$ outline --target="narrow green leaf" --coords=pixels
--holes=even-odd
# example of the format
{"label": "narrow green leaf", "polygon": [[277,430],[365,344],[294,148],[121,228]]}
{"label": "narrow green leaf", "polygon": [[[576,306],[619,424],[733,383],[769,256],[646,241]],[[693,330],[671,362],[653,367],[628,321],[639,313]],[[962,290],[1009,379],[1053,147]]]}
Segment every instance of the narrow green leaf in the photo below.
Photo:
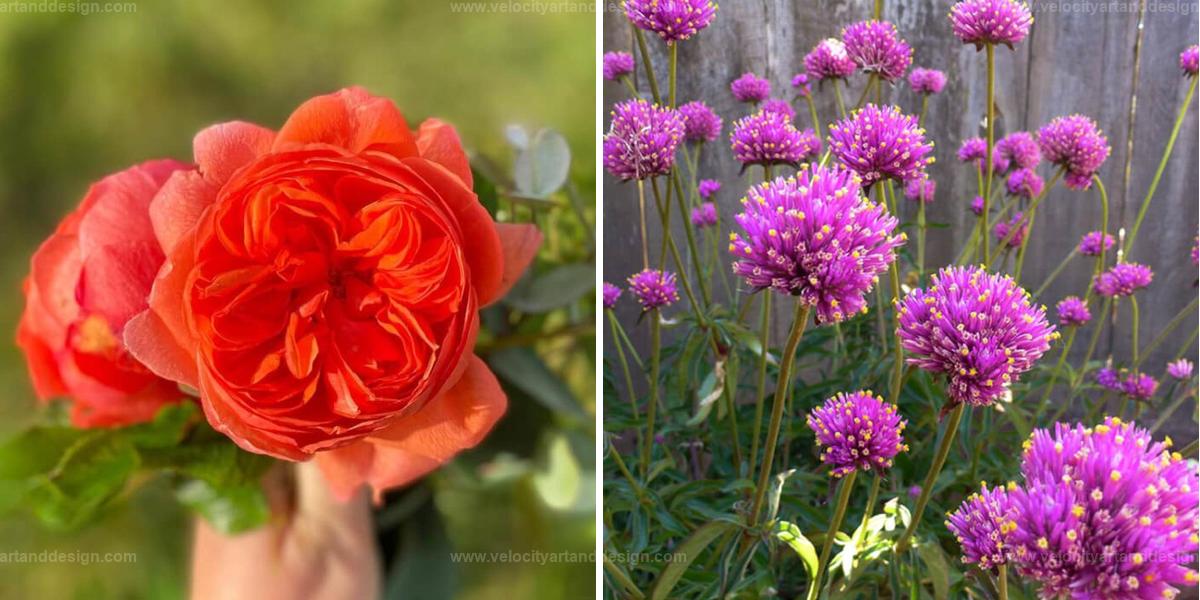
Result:
{"label": "narrow green leaf", "polygon": [[503,300],[505,305],[529,314],[541,314],[570,305],[583,296],[591,292],[595,286],[595,265],[588,263],[574,263],[559,266],[545,273],[538,275],[528,273],[517,282]]}
{"label": "narrow green leaf", "polygon": [[487,360],[492,369],[500,378],[524,392],[551,411],[581,420],[587,420],[591,417],[578,403],[574,396],[560,378],[549,369],[535,352],[528,348],[506,348],[489,354]]}
{"label": "narrow green leaf", "polygon": [[782,521],[777,524],[776,537],[793,549],[801,559],[810,580],[814,577],[818,566],[818,555],[814,545],[801,531],[794,523]]}
{"label": "narrow green leaf", "polygon": [[690,565],[711,542],[726,532],[736,529],[738,525],[725,521],[713,521],[703,525],[680,543],[673,554],[673,558],[660,573],[654,583],[649,595],[652,600],[664,600],[671,597],[671,592]]}

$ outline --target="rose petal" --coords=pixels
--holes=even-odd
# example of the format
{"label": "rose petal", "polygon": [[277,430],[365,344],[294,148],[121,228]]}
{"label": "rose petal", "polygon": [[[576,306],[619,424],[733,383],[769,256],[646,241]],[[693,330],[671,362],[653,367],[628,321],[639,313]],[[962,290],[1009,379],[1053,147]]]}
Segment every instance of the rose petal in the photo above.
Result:
{"label": "rose petal", "polygon": [[372,95],[362,88],[350,87],[331,94],[312,98],[304,103],[293,112],[276,136],[272,149],[279,150],[297,144],[323,143],[340,147],[354,153],[370,150],[384,152],[400,158],[417,155],[417,147],[404,117],[390,100]]}
{"label": "rose petal", "polygon": [[224,183],[239,169],[270,149],[275,136],[273,131],[251,123],[236,121],[210,126],[197,133],[193,141],[193,153],[201,174],[210,182],[218,186]]}
{"label": "rose petal", "polygon": [[123,340],[129,353],[158,376],[196,388],[198,378],[195,357],[177,342],[158,314],[151,310],[146,310],[131,318],[125,325]]}
{"label": "rose petal", "polygon": [[198,171],[182,171],[174,174],[163,186],[151,203],[149,213],[155,235],[167,256],[171,255],[179,242],[197,223],[205,208],[214,202],[219,188],[208,181]]}
{"label": "rose petal", "polygon": [[481,304],[487,305],[504,297],[533,261],[542,242],[543,236],[535,225],[527,224],[496,223],[495,227],[498,233],[503,251],[503,272],[500,282],[490,295],[481,299]]}
{"label": "rose petal", "polygon": [[459,177],[468,188],[473,188],[473,178],[468,157],[463,149],[461,141],[454,127],[438,119],[428,119],[420,125],[417,134],[416,144],[421,157],[437,162]]}

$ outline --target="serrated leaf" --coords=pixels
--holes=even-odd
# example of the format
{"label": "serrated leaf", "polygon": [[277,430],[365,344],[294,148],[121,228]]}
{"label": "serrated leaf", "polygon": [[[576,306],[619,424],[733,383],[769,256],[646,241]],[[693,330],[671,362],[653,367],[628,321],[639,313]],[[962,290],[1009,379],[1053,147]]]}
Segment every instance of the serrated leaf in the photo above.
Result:
{"label": "serrated leaf", "polygon": [[27,504],[37,517],[48,526],[61,529],[74,529],[85,523],[121,491],[139,464],[138,454],[132,445],[122,437],[106,430],[98,435],[82,437],[64,451],[58,463],[50,470],[31,479],[31,488],[26,497]]}
{"label": "serrated leaf", "polygon": [[800,558],[810,579],[814,577],[818,567],[818,555],[814,545],[801,531],[798,526],[793,523],[782,521],[778,523],[775,535],[781,541],[788,545]]}
{"label": "serrated leaf", "polygon": [[551,411],[581,420],[591,419],[562,380],[547,367],[542,360],[533,350],[526,348],[506,348],[489,354],[487,361],[492,370],[505,381],[519,389]]}
{"label": "serrated leaf", "polygon": [[551,129],[542,129],[537,132],[517,158],[514,167],[514,181],[518,191],[533,198],[543,198],[555,192],[565,183],[568,173],[571,155],[567,142],[562,135]]}
{"label": "serrated leaf", "polygon": [[570,305],[583,296],[591,292],[595,286],[595,265],[588,263],[573,263],[559,266],[545,273],[538,275],[529,272],[517,282],[503,300],[504,304],[526,313],[539,314]]}

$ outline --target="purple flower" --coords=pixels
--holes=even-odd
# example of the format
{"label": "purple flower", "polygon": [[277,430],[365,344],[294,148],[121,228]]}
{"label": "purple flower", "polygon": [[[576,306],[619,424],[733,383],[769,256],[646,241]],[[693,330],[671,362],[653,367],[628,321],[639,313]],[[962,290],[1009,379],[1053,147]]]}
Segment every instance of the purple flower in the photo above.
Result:
{"label": "purple flower", "polygon": [[730,88],[735,98],[741,102],[756,103],[761,102],[769,97],[771,92],[771,84],[765,79],[760,78],[748,71],[731,83]]}
{"label": "purple flower", "polygon": [[609,309],[613,309],[622,293],[621,288],[608,282],[604,282],[602,288],[602,299],[604,308]]}
{"label": "purple flower", "polygon": [[769,112],[775,112],[785,115],[790,122],[795,119],[796,113],[794,109],[788,101],[780,99],[769,99],[762,104],[762,110]]}
{"label": "purple flower", "polygon": [[896,106],[889,106],[882,109],[869,102],[865,107],[831,126],[829,137],[832,153],[839,161],[859,174],[867,186],[886,179],[905,180],[916,178],[922,174],[926,165],[933,162],[932,151],[934,143],[925,141],[923,129],[918,126],[917,117],[902,114]]}
{"label": "purple flower", "polygon": [[791,86],[796,89],[799,96],[806,97],[811,93],[811,85],[807,74],[803,73],[798,73],[791,79]]}
{"label": "purple flower", "polygon": [[856,69],[856,65],[847,52],[846,48],[841,40],[834,38],[828,38],[818,43],[804,58],[804,63],[806,71],[818,80],[833,79],[843,79],[853,74]]}
{"label": "purple flower", "polygon": [[1115,370],[1110,367],[1103,367],[1096,372],[1095,379],[1097,384],[1109,390],[1116,391],[1121,391],[1121,383],[1120,374]]}
{"label": "purple flower", "polygon": [[628,281],[631,291],[643,307],[643,312],[671,305],[679,299],[675,274],[667,271],[646,269],[629,277]]}
{"label": "purple flower", "polygon": [[692,142],[711,142],[716,140],[720,135],[723,125],[721,118],[709,107],[701,101],[693,101],[679,106],[678,111],[683,121],[684,127],[684,140]]}
{"label": "purple flower", "polygon": [[895,258],[895,251],[904,241],[904,234],[892,235],[898,221],[881,205],[872,203],[862,196],[858,177],[851,171],[838,167],[803,167],[794,177],[777,179],[751,188],[743,201],[744,211],[734,218],[746,233],[744,237],[731,233],[730,253],[738,258],[732,269],[756,290],[769,289],[795,296],[815,309],[817,323],[839,322],[867,309],[863,297]]}
{"label": "purple flower", "polygon": [[920,495],[923,488],[919,485],[913,485],[908,488],[907,493],[911,499],[917,499]]}
{"label": "purple flower", "polygon": [[1186,359],[1181,359],[1167,364],[1167,373],[1172,377],[1179,380],[1188,380],[1192,375],[1194,367],[1192,362]]}
{"label": "purple flower", "polygon": [[915,289],[896,305],[899,315],[898,333],[910,364],[934,373],[943,373],[949,378],[948,393],[952,404],[964,402],[977,406],[990,404],[1039,359],[1058,335],[1046,319],[1044,307],[1033,307],[1028,293],[1008,277],[989,273],[978,267],[947,267],[934,274],[930,289]]}
{"label": "purple flower", "polygon": [[1194,264],[1200,265],[1200,235],[1194,238],[1193,245],[1191,249],[1191,259]]}
{"label": "purple flower", "polygon": [[[1017,212],[1008,222],[1000,221],[995,224],[993,231],[998,243],[1004,243],[1009,248],[1019,248],[1024,242],[1028,229],[1028,222],[1022,222],[1023,218],[1023,212]],[[1015,233],[1010,234],[1014,227],[1016,228]]]}
{"label": "purple flower", "polygon": [[936,190],[936,182],[926,176],[916,178],[905,181],[904,194],[907,200],[923,202],[928,204],[933,201]]}
{"label": "purple flower", "polygon": [[623,180],[644,179],[668,173],[674,164],[676,151],[684,136],[684,124],[677,111],[660,107],[639,99],[620,102],[614,108],[609,132],[603,139],[603,154],[605,167],[615,176]]}
{"label": "purple flower", "polygon": [[1092,316],[1085,301],[1076,296],[1068,296],[1062,300],[1056,305],[1056,309],[1060,325],[1065,327],[1076,326],[1081,326],[1087,323],[1091,320]]}
{"label": "purple flower", "polygon": [[912,62],[912,48],[899,37],[894,25],[890,22],[871,20],[855,23],[843,29],[842,38],[847,53],[857,66],[865,72],[875,73],[885,81],[894,81],[902,77]]}
{"label": "purple flower", "polygon": [[974,162],[981,165],[986,157],[987,147],[987,143],[985,139],[980,137],[972,137],[963,141],[957,153],[958,160],[962,162]]}
{"label": "purple flower", "polygon": [[1115,241],[1112,236],[1100,231],[1093,231],[1082,236],[1078,246],[1078,251],[1085,256],[1098,256],[1112,247]]}
{"label": "purple flower", "polygon": [[1092,286],[1097,294],[1106,297],[1121,297],[1130,296],[1138,290],[1147,287],[1153,279],[1153,272],[1149,267],[1136,263],[1127,262],[1119,263],[1096,277]]}
{"label": "purple flower", "polygon": [[940,93],[944,87],[946,81],[946,77],[944,73],[938,70],[921,68],[914,68],[908,77],[908,81],[914,93],[925,95],[930,95]]}
{"label": "purple flower", "polygon": [[977,216],[982,215],[984,208],[984,199],[980,196],[975,196],[972,201],[970,205],[970,210]]}
{"label": "purple flower", "polygon": [[1086,190],[1091,186],[1091,179],[1109,155],[1111,151],[1106,139],[1093,120],[1080,114],[1056,118],[1038,131],[1038,144],[1047,160],[1066,170],[1065,184],[1069,189]]}
{"label": "purple flower", "polygon": [[1187,566],[1195,560],[1200,480],[1195,469],[1179,454],[1170,452],[1170,441],[1155,442],[1146,430],[1110,417],[1093,428],[1056,423],[1053,434],[1044,429],[1036,430],[1025,446],[1022,469],[1027,485],[1012,494],[1018,512],[1010,546],[1019,574],[1041,584],[1041,597],[1134,599],[1175,597],[1175,585],[1195,586],[1196,573]]}
{"label": "purple flower", "polygon": [[716,225],[718,220],[715,204],[711,202],[706,202],[692,209],[690,217],[692,222],[697,228],[702,229]]}
{"label": "purple flower", "polygon": [[1044,187],[1044,181],[1033,169],[1027,168],[1022,168],[1013,171],[1009,176],[1006,182],[1006,189],[1010,195],[1016,196],[1028,199],[1032,199],[1041,195]]}
{"label": "purple flower", "polygon": [[1200,47],[1193,45],[1187,48],[1180,54],[1179,63],[1180,67],[1184,72],[1186,76],[1193,77],[1197,76],[1198,68],[1198,63],[1200,63]]}
{"label": "purple flower", "polygon": [[818,445],[822,448],[821,461],[832,467],[832,475],[839,478],[851,472],[890,468],[896,453],[909,450],[903,439],[903,432],[908,422],[898,415],[896,406],[867,391],[859,391],[848,394],[839,394],[826,400],[823,405],[813,410],[807,417],[807,425],[814,431]]}
{"label": "purple flower", "polygon": [[1019,131],[1007,135],[996,143],[994,152],[1002,157],[1006,166],[1014,164],[1016,168],[1035,169],[1041,161],[1041,154],[1037,142],[1032,134],[1023,131]]}
{"label": "purple flower", "polygon": [[1008,545],[1011,535],[1017,528],[1016,518],[1017,512],[1009,497],[1010,489],[1015,491],[1016,485],[1011,483],[1009,488],[997,487],[990,489],[983,483],[980,492],[971,494],[954,512],[948,515],[945,525],[955,536],[962,549],[962,562],[968,564],[978,564],[982,570],[991,570],[1010,561]]}
{"label": "purple flower", "polygon": [[1013,0],[965,0],[952,6],[949,16],[953,33],[965,44],[974,44],[977,50],[987,45],[1003,44],[1011,48],[1026,37],[1034,20],[1026,3]]}
{"label": "purple flower", "polygon": [[[732,149],[736,159],[745,165],[754,164],[766,165],[777,164],[793,164],[798,163],[819,150],[819,141],[814,135],[809,138],[796,129],[786,115],[775,112],[761,110],[735,122],[731,138]],[[817,145],[813,147],[814,140]]]}
{"label": "purple flower", "polygon": [[614,81],[630,74],[634,71],[635,65],[633,55],[623,52],[608,52],[603,55],[603,67],[602,65],[603,77],[607,80]]}
{"label": "purple flower", "polygon": [[688,39],[709,25],[715,16],[717,5],[710,0],[625,0],[625,9],[627,17],[638,28],[655,33],[668,44]]}
{"label": "purple flower", "polygon": [[1153,397],[1159,383],[1148,374],[1134,372],[1129,374],[1125,380],[1121,383],[1121,391],[1127,396],[1135,400],[1146,401]]}
{"label": "purple flower", "polygon": [[708,199],[714,194],[721,189],[721,185],[719,181],[709,179],[705,179],[698,182],[698,192],[701,198]]}

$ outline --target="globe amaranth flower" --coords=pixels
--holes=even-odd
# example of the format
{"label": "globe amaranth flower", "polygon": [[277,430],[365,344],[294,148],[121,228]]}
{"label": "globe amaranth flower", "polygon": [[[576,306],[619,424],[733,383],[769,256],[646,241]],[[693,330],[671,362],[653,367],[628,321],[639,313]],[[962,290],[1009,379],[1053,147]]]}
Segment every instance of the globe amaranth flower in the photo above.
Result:
{"label": "globe amaranth flower", "polygon": [[634,58],[630,53],[619,52],[608,52],[603,55],[602,64],[603,77],[607,80],[614,81],[633,73],[635,67]]}
{"label": "globe amaranth flower", "polygon": [[919,202],[928,203],[933,202],[936,189],[936,182],[927,176],[923,176],[905,181],[904,194],[906,199]]}
{"label": "globe amaranth flower", "polygon": [[602,288],[602,300],[604,308],[609,309],[614,308],[622,293],[622,288],[608,282],[604,282]]}
{"label": "globe amaranth flower", "polygon": [[750,72],[746,72],[731,83],[730,88],[735,98],[741,102],[758,103],[768,99],[771,93],[771,83],[765,79],[761,78]]}
{"label": "globe amaranth flower", "polygon": [[691,221],[697,228],[702,229],[716,225],[718,221],[715,203],[709,202],[705,202],[693,208],[690,215]]}
{"label": "globe amaranth flower", "polygon": [[1121,297],[1130,296],[1138,290],[1147,287],[1152,281],[1154,272],[1148,267],[1137,263],[1127,262],[1118,264],[1095,277],[1093,285],[1094,290],[1100,295],[1106,297]]}
{"label": "globe amaranth flower", "polygon": [[1070,189],[1085,190],[1090,187],[1092,177],[1107,158],[1111,151],[1106,139],[1094,121],[1087,117],[1075,114],[1054,119],[1039,130],[1037,140],[1042,153],[1047,160],[1065,170],[1064,183]]}
{"label": "globe amaranth flower", "polygon": [[855,63],[850,57],[843,42],[835,38],[827,38],[818,43],[804,58],[805,71],[819,81],[829,79],[845,79],[854,73],[856,69]]}
{"label": "globe amaranth flower", "polygon": [[732,270],[756,290],[767,289],[796,296],[815,310],[817,323],[839,322],[867,309],[863,297],[896,257],[895,251],[905,239],[903,234],[893,235],[898,222],[884,207],[862,197],[858,175],[844,168],[803,165],[794,177],[777,179],[751,188],[742,202],[745,208],[735,219],[745,232],[744,237],[731,232],[729,250],[737,259]]}
{"label": "globe amaranth flower", "polygon": [[1006,190],[1010,195],[1028,199],[1032,199],[1040,196],[1044,188],[1044,180],[1033,169],[1027,168],[1021,168],[1013,171],[1008,177],[1006,181]]}
{"label": "globe amaranth flower", "polygon": [[839,478],[851,472],[890,468],[896,453],[909,450],[902,438],[907,421],[899,416],[896,406],[866,390],[845,394],[839,394],[826,400],[823,405],[813,410],[807,417],[807,423],[816,435],[816,441],[821,450],[821,461],[832,467],[832,475]]}
{"label": "globe amaranth flower", "polygon": [[946,77],[944,73],[935,69],[918,68],[913,69],[908,77],[908,81],[913,92],[918,94],[925,95],[937,94],[941,92],[946,82]]}
{"label": "globe amaranth flower", "polygon": [[867,186],[888,178],[902,181],[919,177],[923,174],[925,167],[933,162],[933,143],[926,140],[915,116],[903,115],[895,105],[883,108],[870,103],[830,127],[829,139],[832,153],[841,163],[858,173]]}
{"label": "globe amaranth flower", "polygon": [[782,114],[787,117],[790,122],[796,118],[796,112],[788,101],[780,99],[769,99],[762,104],[762,110],[770,112],[776,112]]}
{"label": "globe amaranth flower", "polygon": [[797,92],[800,97],[807,97],[811,92],[811,86],[808,75],[804,73],[799,73],[794,75],[791,81],[791,85]]}
{"label": "globe amaranth flower", "polygon": [[870,20],[856,23],[843,29],[842,38],[847,53],[857,66],[865,72],[874,73],[882,79],[890,82],[901,78],[911,64],[913,52],[911,47],[900,38],[894,25],[885,21]]}
{"label": "globe amaranth flower", "polygon": [[1010,562],[1009,539],[1017,527],[1015,520],[1017,513],[1008,494],[1016,489],[1016,483],[1011,483],[1007,486],[989,488],[984,481],[980,491],[972,494],[953,512],[948,515],[945,525],[955,536],[962,550],[962,562],[968,564],[978,564],[981,569],[989,571]]}
{"label": "globe amaranth flower", "polygon": [[756,164],[762,165],[785,164],[797,164],[820,150],[820,140],[809,130],[803,133],[795,128],[787,115],[771,111],[760,110],[755,113],[742,118],[735,122],[731,138],[732,149],[736,159],[745,165]]}
{"label": "globe amaranth flower", "polygon": [[1127,376],[1122,382],[1120,388],[1123,393],[1128,397],[1135,400],[1146,401],[1152,398],[1157,389],[1158,383],[1153,377],[1145,373],[1131,372]]}
{"label": "globe amaranth flower", "polygon": [[1081,237],[1078,247],[1079,254],[1086,256],[1099,256],[1102,252],[1106,252],[1114,245],[1115,241],[1112,235],[1099,231],[1094,231],[1088,233]]}
{"label": "globe amaranth flower", "polygon": [[977,216],[982,215],[984,207],[984,201],[982,196],[975,196],[972,201],[970,205],[970,210]]}
{"label": "globe amaranth flower", "polygon": [[603,154],[605,167],[615,176],[623,180],[644,179],[668,173],[674,164],[676,151],[684,136],[684,122],[677,111],[661,107],[639,99],[619,102],[614,108],[609,132],[603,139]]}
{"label": "globe amaranth flower", "polygon": [[1007,222],[1001,221],[996,223],[993,230],[997,243],[1003,244],[1008,248],[1019,248],[1025,240],[1026,235],[1028,231],[1028,222],[1024,220],[1022,212],[1018,212]]}
{"label": "globe amaranth flower", "polygon": [[1188,567],[1194,561],[1198,546],[1197,523],[1200,483],[1195,469],[1179,454],[1170,451],[1170,441],[1155,442],[1148,431],[1111,416],[1095,427],[1057,423],[1053,431],[1037,429],[1025,445],[1021,470],[1027,483],[1014,494],[1017,528],[1010,538],[1019,575],[1041,584],[1041,597],[1132,599],[1175,597],[1178,585],[1196,586],[1196,573]]}
{"label": "globe amaranth flower", "polygon": [[702,101],[692,101],[679,106],[678,112],[683,121],[684,129],[684,140],[691,142],[711,142],[716,140],[720,135],[723,125],[722,119],[709,107]]}
{"label": "globe amaranth flower", "polygon": [[709,179],[705,179],[698,182],[698,193],[702,199],[709,199],[710,197],[721,189],[721,185],[719,181]]}
{"label": "globe amaranth flower", "polygon": [[1018,168],[1033,169],[1037,167],[1041,160],[1041,152],[1033,135],[1028,132],[1019,131],[1010,134],[1001,139],[996,143],[994,152],[1002,158],[1007,166]]}
{"label": "globe amaranth flower", "polygon": [[643,308],[643,312],[668,306],[679,300],[676,275],[672,272],[649,269],[645,269],[627,278],[629,288]]}
{"label": "globe amaranth flower", "polygon": [[[987,144],[986,140],[980,137],[973,137],[963,141],[957,152],[957,157],[959,161],[966,163],[974,163],[976,167],[982,170],[985,164],[987,149]],[[992,160],[994,173],[1004,173],[1008,171],[1009,161],[998,153],[994,151]]]}
{"label": "globe amaranth flower", "polygon": [[1077,296],[1068,296],[1062,300],[1056,305],[1056,309],[1058,316],[1059,324],[1064,327],[1081,326],[1089,322],[1092,317],[1086,302]]}
{"label": "globe amaranth flower", "polygon": [[1193,372],[1194,366],[1192,362],[1186,359],[1181,359],[1167,363],[1167,373],[1172,377],[1179,380],[1186,380],[1191,378]]}
{"label": "globe amaranth flower", "polygon": [[1122,385],[1121,375],[1114,369],[1110,367],[1103,367],[1096,372],[1095,379],[1096,383],[1102,387],[1114,391],[1121,391]]}
{"label": "globe amaranth flower", "polygon": [[947,267],[934,274],[930,289],[916,289],[896,304],[899,316],[898,333],[910,364],[934,373],[943,373],[949,378],[948,393],[952,405],[963,402],[978,406],[990,404],[1039,359],[1058,335],[1046,319],[1044,307],[1032,305],[1029,294],[1008,277],[989,273],[978,267]]}
{"label": "globe amaranth flower", "polygon": [[1180,67],[1184,72],[1186,76],[1192,77],[1196,77],[1198,72],[1198,63],[1200,63],[1200,47],[1193,45],[1184,50],[1180,55],[1179,62]]}
{"label": "globe amaranth flower", "polygon": [[708,26],[713,21],[718,5],[710,0],[625,0],[625,12],[630,21],[638,28],[655,33],[668,44],[688,39]]}
{"label": "globe amaranth flower", "polygon": [[1033,17],[1027,4],[1016,0],[965,0],[952,6],[949,17],[954,35],[965,44],[974,44],[977,50],[987,45],[1003,44],[1010,48],[1024,39],[1028,34],[1033,21]]}

